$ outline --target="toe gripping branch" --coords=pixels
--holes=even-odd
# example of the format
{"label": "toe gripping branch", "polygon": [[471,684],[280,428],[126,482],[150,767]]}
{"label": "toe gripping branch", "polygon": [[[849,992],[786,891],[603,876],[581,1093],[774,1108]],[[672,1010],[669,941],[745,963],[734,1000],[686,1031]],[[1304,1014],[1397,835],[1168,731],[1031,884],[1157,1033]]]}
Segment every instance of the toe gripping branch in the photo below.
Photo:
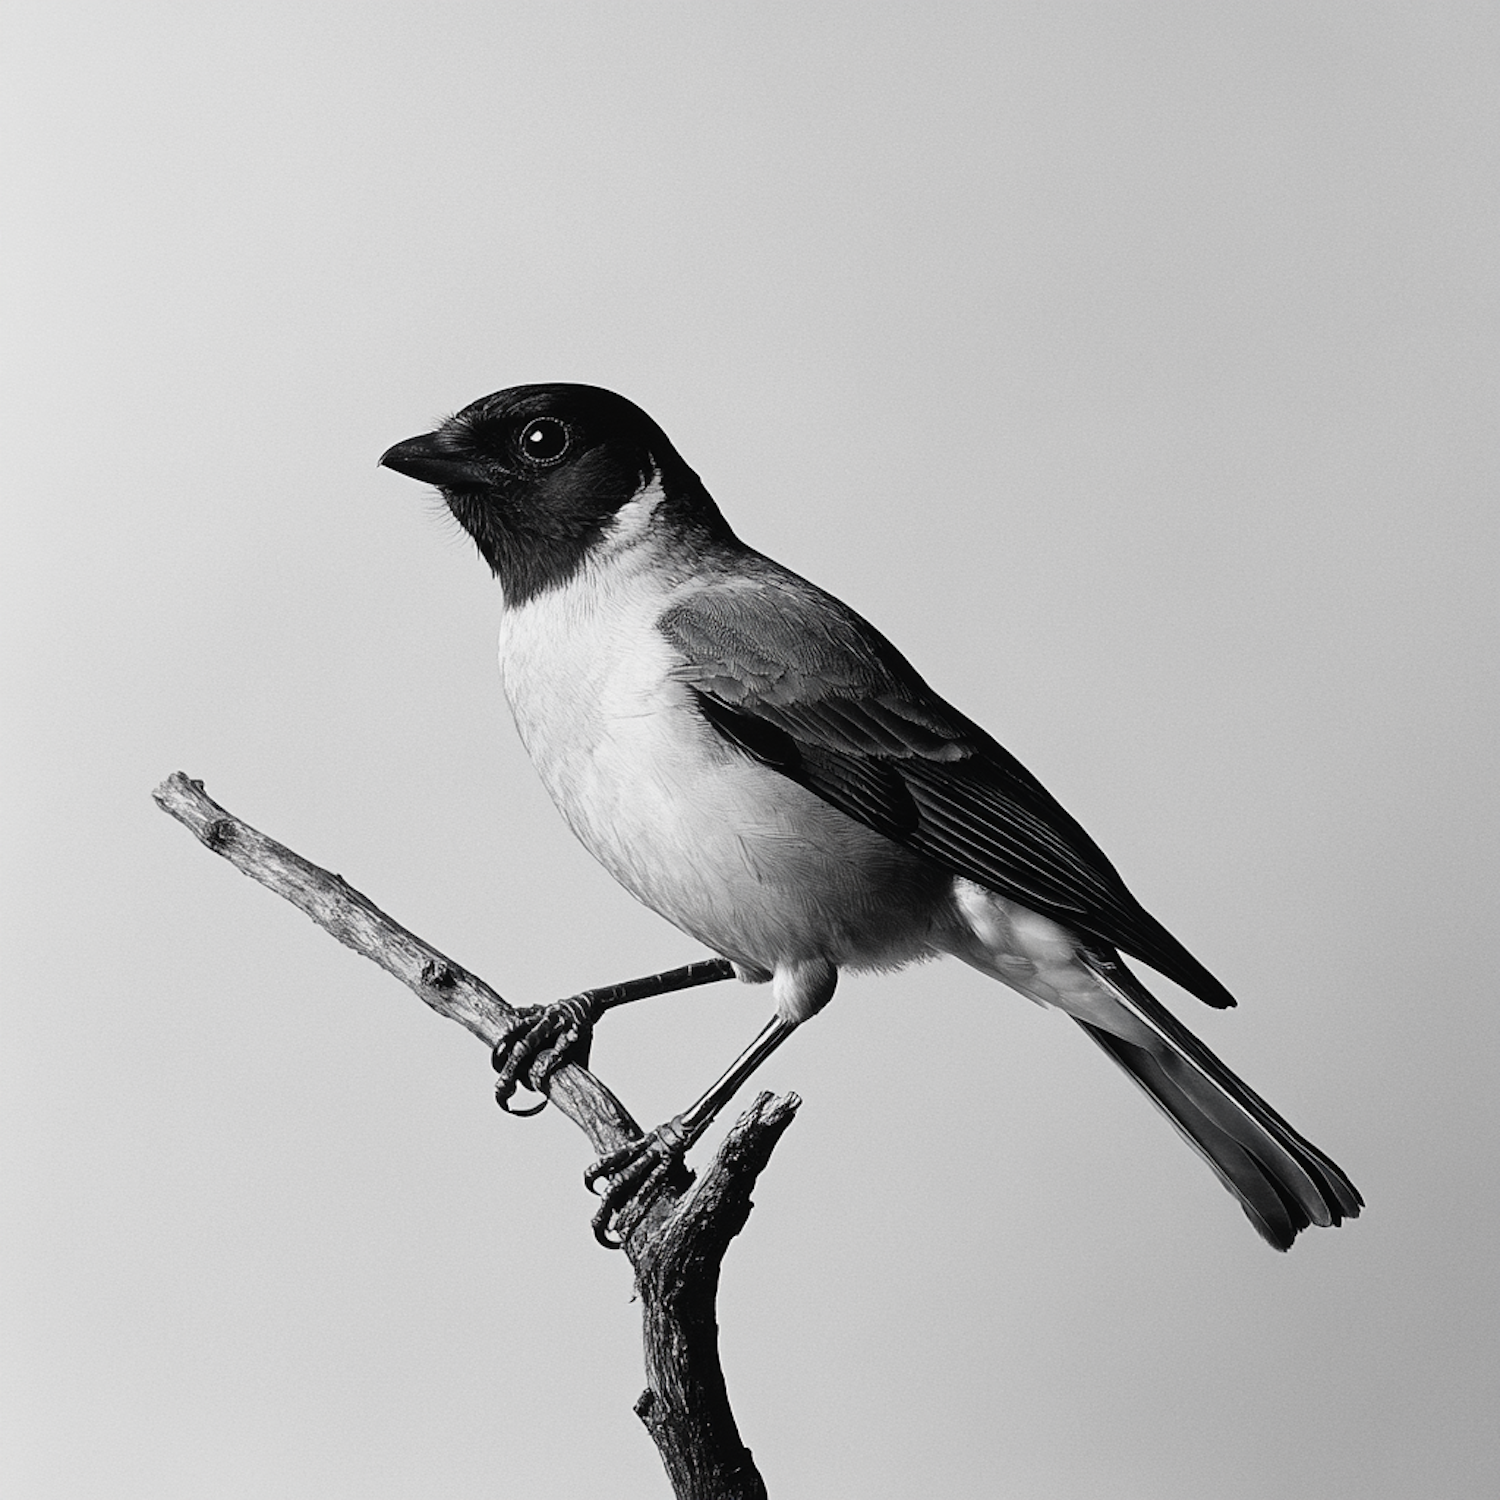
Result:
{"label": "toe gripping branch", "polygon": [[797,1023],[776,1015],[712,1086],[692,1106],[642,1138],[601,1158],[585,1173],[585,1186],[603,1200],[592,1221],[596,1238],[605,1248],[617,1249],[643,1221],[652,1204],[669,1185],[684,1189],[693,1179],[684,1162],[685,1154],[747,1079],[793,1031]]}
{"label": "toe gripping branch", "polygon": [[541,1093],[554,1070],[572,1054],[585,1066],[594,1025],[606,1010],[638,999],[732,978],[735,970],[727,960],[717,958],[601,988],[588,990],[548,1005],[521,1008],[493,1045],[492,1062],[496,1075],[495,1094],[497,1105],[507,1113],[520,1117],[533,1116],[546,1107],[546,1097],[530,1107],[515,1107],[511,1102],[519,1086]]}
{"label": "toe gripping branch", "polygon": [[583,1176],[586,1190],[599,1193],[600,1203],[591,1221],[597,1243],[608,1249],[620,1249],[667,1185],[685,1187],[694,1179],[683,1158],[708,1122],[694,1130],[678,1115],[641,1138],[597,1160]]}
{"label": "toe gripping branch", "polygon": [[541,1094],[552,1072],[570,1052],[581,1052],[580,1061],[586,1062],[593,1026],[604,1010],[596,991],[583,993],[548,1005],[522,1007],[492,1048],[491,1062],[496,1074],[495,1099],[502,1111],[521,1118],[538,1114],[549,1102],[544,1093],[534,1105],[519,1108],[511,1102],[518,1087],[525,1086]]}

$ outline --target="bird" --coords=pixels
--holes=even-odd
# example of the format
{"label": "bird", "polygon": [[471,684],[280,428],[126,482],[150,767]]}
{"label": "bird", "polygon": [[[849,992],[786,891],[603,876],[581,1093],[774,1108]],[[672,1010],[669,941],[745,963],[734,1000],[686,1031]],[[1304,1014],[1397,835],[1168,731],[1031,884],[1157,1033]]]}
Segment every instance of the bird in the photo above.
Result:
{"label": "bird", "polygon": [[[774,1013],[752,1042],[686,1111],[592,1166],[586,1180],[604,1200],[594,1223],[602,1243],[618,1245],[639,1223],[652,1194],[758,1065],[832,999],[841,971],[889,971],[950,955],[1035,1002],[1064,1012],[1156,1105],[1217,1175],[1268,1244],[1285,1251],[1303,1229],[1356,1218],[1364,1202],[1346,1174],[1244,1083],[1150,992],[1125,959],[1139,961],[1215,1009],[1236,1004],[1228,990],[1135,898],[1094,840],[1009,751],[935,692],[891,642],[844,602],[742,542],[662,428],[631,400],[590,384],[549,383],[515,386],[475,400],[428,432],[389,447],[379,464],[434,487],[495,577],[502,597],[499,674],[520,738],[555,805],[581,843],[630,894],[709,949],[715,959],[661,979],[660,989],[732,976],[768,985]],[[505,1094],[586,1042],[602,1009],[653,989],[648,982],[531,1010],[496,1050]]]}

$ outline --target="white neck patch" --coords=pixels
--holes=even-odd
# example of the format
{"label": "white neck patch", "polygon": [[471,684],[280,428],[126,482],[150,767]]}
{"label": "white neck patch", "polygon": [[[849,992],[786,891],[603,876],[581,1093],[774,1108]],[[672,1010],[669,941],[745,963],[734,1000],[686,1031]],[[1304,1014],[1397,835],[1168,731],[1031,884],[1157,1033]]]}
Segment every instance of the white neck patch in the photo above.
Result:
{"label": "white neck patch", "polygon": [[617,511],[605,527],[594,547],[600,554],[608,556],[616,555],[629,549],[640,543],[651,529],[653,517],[665,497],[660,472],[656,471],[641,489]]}

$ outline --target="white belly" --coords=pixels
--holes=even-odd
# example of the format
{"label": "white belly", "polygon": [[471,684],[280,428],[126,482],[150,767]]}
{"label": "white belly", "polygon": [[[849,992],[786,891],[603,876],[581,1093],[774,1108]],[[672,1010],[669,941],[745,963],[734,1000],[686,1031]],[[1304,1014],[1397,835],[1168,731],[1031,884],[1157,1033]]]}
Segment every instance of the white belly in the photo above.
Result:
{"label": "white belly", "polygon": [[688,688],[672,679],[673,650],[654,625],[671,594],[624,558],[613,558],[606,567],[507,612],[499,641],[502,678],[520,735],[554,801],[583,845],[638,899],[719,953],[762,970],[816,958],[858,967],[896,966],[945,946],[936,932],[949,908],[949,878],[724,742],[693,706]]}

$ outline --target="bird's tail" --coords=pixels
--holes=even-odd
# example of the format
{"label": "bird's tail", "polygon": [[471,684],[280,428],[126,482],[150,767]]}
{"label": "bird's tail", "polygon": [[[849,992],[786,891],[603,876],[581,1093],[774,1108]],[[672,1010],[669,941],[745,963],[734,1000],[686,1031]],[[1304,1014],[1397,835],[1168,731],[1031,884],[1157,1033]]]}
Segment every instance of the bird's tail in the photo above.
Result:
{"label": "bird's tail", "polygon": [[1358,1215],[1364,1201],[1349,1179],[1333,1162],[1299,1134],[1157,1001],[1117,958],[1092,953],[1085,959],[1098,977],[1155,1035],[1161,1045],[1154,1048],[1129,1041],[1081,1019],[1077,1023],[1150,1097],[1238,1199],[1257,1230],[1275,1249],[1287,1250],[1299,1232],[1310,1225],[1333,1226]]}

